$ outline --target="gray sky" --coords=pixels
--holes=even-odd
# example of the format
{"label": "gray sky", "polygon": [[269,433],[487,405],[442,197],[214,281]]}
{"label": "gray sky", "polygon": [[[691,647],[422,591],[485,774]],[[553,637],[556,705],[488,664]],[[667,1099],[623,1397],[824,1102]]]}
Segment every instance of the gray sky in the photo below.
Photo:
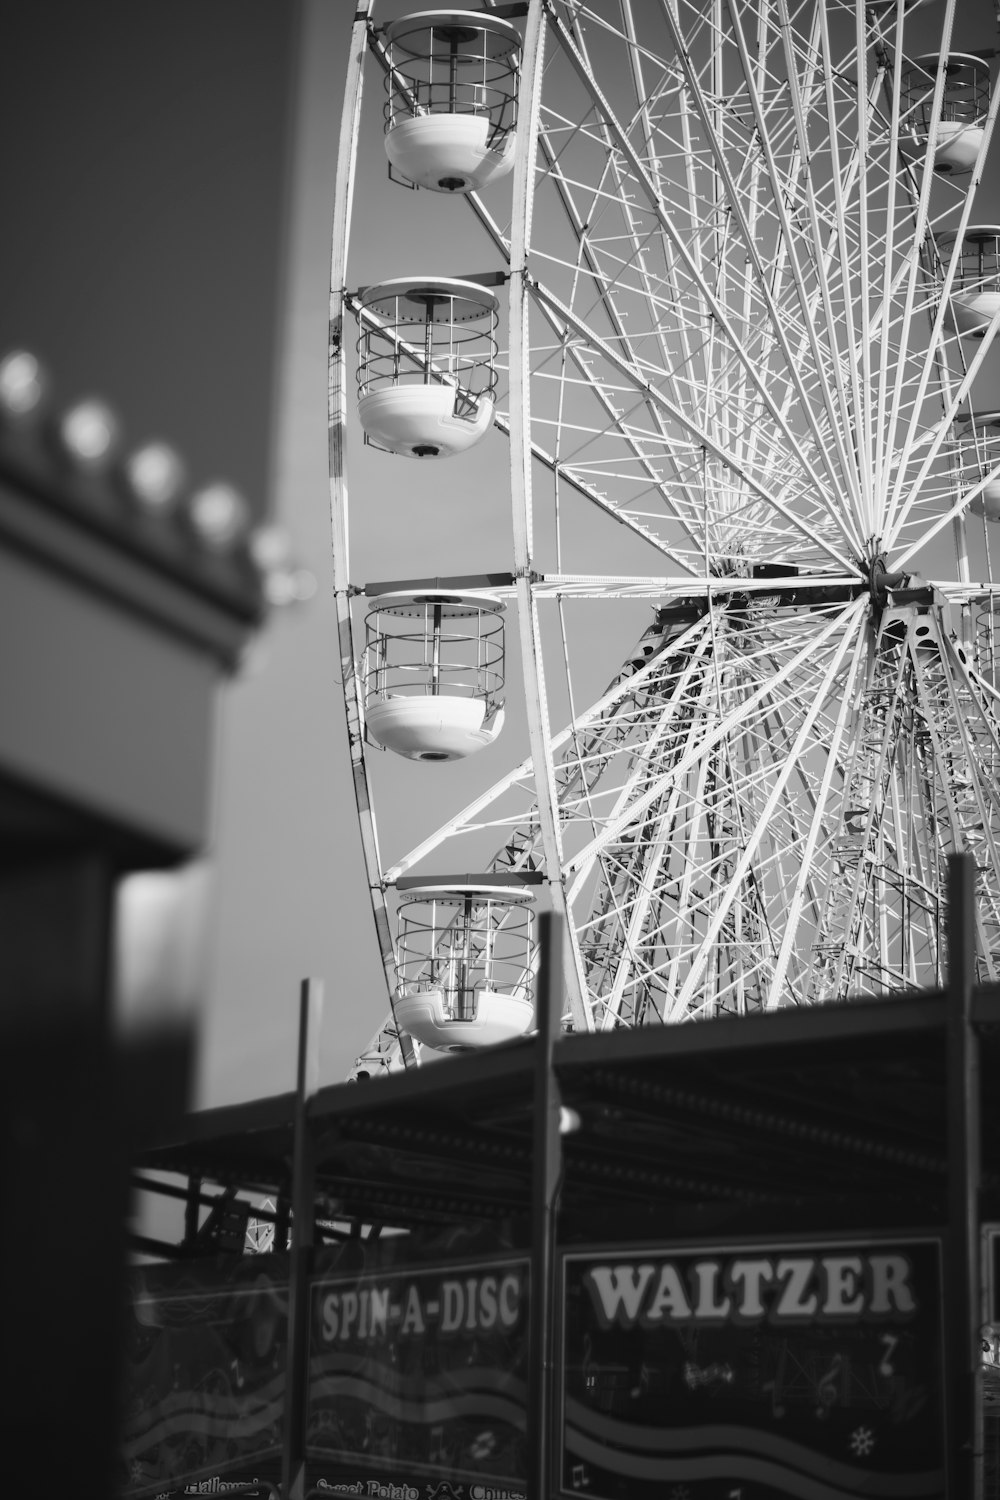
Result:
{"label": "gray sky", "polygon": [[[281,188],[291,11],[260,0],[185,0],[167,9],[112,0],[70,12],[54,0],[20,11],[8,53],[25,59],[5,92],[5,201],[16,204],[0,252],[7,297],[0,345],[33,347],[52,367],[62,400],[96,390],[116,404],[134,440],[157,435],[179,444],[198,482],[220,475],[236,481],[260,512],[270,502],[320,586],[308,607],[277,613],[220,699],[215,805],[216,910],[198,1096],[207,1105],[249,1098],[293,1086],[298,980],[310,974],[326,980],[322,1081],[341,1079],[386,1011],[386,998],[365,884],[348,763],[332,606],[326,462],[326,333],[330,228],[344,67],[353,7],[324,0],[304,0],[291,187]],[[512,560],[506,442],[495,432],[463,458],[423,465],[363,450],[355,424],[350,462],[353,581],[510,568]],[[359,285],[402,274],[454,275],[496,266],[462,201],[390,185],[382,147],[382,77],[368,68],[349,281]],[[400,852],[518,758],[524,742],[515,649],[510,655],[510,717],[500,743],[466,764],[427,767],[373,756],[378,818],[387,857]],[[630,605],[608,631],[595,615],[593,681],[608,680],[649,616],[649,605]],[[996,46],[995,12],[982,1],[959,7],[957,47]],[[379,0],[377,20],[421,8],[398,0]],[[979,202],[996,202],[995,171]],[[83,69],[74,64],[84,51],[98,61]]]}

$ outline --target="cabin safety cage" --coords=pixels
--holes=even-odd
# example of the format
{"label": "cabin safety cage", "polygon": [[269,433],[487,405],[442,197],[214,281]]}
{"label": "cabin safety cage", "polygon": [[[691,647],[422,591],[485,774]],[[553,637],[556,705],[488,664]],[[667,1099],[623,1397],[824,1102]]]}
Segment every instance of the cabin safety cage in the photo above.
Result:
{"label": "cabin safety cage", "polygon": [[462,1050],[515,1039],[530,1030],[534,1021],[533,975],[537,960],[534,927],[534,892],[527,880],[486,874],[460,877],[412,878],[400,880],[396,959],[397,987],[394,1005],[399,1023],[424,1044],[436,1050]]}
{"label": "cabin safety cage", "polygon": [[479,191],[510,171],[513,166],[521,47],[520,34],[509,22],[482,12],[431,11],[412,14],[385,27],[386,59],[385,146],[391,169],[418,186],[444,193]]}
{"label": "cabin safety cage", "polygon": [[485,433],[493,420],[499,299],[485,287],[462,279],[443,278],[432,280],[400,279],[363,289],[359,295],[361,315],[357,376],[360,420],[370,441],[390,451],[420,458],[449,456],[473,446]]}
{"label": "cabin safety cage", "polygon": [[416,593],[401,591],[383,594],[374,600],[366,617],[366,646],[361,668],[367,730],[374,743],[415,760],[445,760],[460,758],[492,743],[502,728],[505,658],[503,601],[495,596],[444,592]]}
{"label": "cabin safety cage", "polygon": [[942,64],[935,53],[922,56],[904,68],[901,81],[903,119],[905,123],[901,143],[919,151],[928,146],[936,81],[940,67],[944,72],[943,96],[938,120],[933,169],[943,173],[965,173],[972,170],[981,146],[991,98],[990,66],[987,59],[971,54],[950,53]]}
{"label": "cabin safety cage", "polygon": [[992,475],[992,470],[1000,453],[1000,410],[985,410],[963,414],[956,423],[960,442],[961,463],[964,471],[968,471],[972,478],[985,480],[982,490],[970,505],[971,512],[990,522],[1000,521],[1000,480]]}
{"label": "cabin safety cage", "polygon": [[959,242],[954,235],[944,234],[939,238],[939,253],[944,264],[954,257],[955,269],[951,306],[954,325],[962,336],[980,339],[985,336],[990,321],[1000,309],[1000,225],[977,225],[968,227]]}

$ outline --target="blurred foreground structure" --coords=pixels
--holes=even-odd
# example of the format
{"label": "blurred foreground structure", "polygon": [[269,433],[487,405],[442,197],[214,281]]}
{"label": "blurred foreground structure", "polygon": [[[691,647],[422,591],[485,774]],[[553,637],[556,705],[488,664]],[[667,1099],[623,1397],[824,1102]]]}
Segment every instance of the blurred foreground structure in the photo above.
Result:
{"label": "blurred foreground structure", "polygon": [[[186,1107],[192,1065],[206,891],[199,859],[207,839],[216,689],[262,616],[261,583],[236,532],[224,537],[164,502],[163,487],[135,484],[112,459],[111,424],[103,407],[79,408],[58,426],[46,417],[39,375],[23,353],[3,366],[6,422],[0,427],[0,674],[6,699],[0,723],[0,954],[3,1176],[14,1232],[3,1235],[6,1281],[19,1287],[8,1321],[9,1349],[19,1376],[8,1417],[19,1438],[13,1464],[18,1480],[37,1480],[40,1455],[55,1454],[87,1475],[91,1494],[111,1494],[117,1415],[119,1313],[124,1269],[129,1154]],[[60,1407],[58,1436],[52,1433],[53,1360],[74,1398]],[[69,1274],[66,1249],[72,1226],[79,1227]]]}
{"label": "blurred foreground structure", "polygon": [[23,1494],[47,1492],[72,1478],[80,1493],[108,1496],[115,1488],[120,1322],[130,1152],[187,1106],[193,1073],[193,1006],[204,999],[206,894],[218,694],[263,616],[264,581],[245,544],[269,506],[269,453],[295,8],[254,3],[135,8],[117,0],[85,14],[46,0],[11,19],[0,121],[12,143],[1,170],[7,216],[0,265],[5,290],[0,351],[35,351],[53,380],[25,353],[0,369],[0,859],[0,1069],[5,1212],[2,1263],[11,1296],[5,1343],[17,1378],[6,1406],[10,1482]]}

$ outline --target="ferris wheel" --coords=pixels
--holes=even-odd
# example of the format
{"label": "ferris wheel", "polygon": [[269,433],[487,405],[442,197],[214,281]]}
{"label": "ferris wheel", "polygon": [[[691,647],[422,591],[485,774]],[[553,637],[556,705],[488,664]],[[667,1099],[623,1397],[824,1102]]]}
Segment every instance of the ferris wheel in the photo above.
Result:
{"label": "ferris wheel", "polygon": [[[522,1034],[532,1026],[533,909],[543,895],[567,920],[565,1025],[579,1031],[668,1023],[910,990],[943,980],[945,859],[956,851],[975,857],[979,978],[1000,978],[1000,744],[991,525],[1000,518],[1000,413],[983,401],[1000,314],[1000,234],[979,191],[996,116],[988,49],[964,51],[954,0],[529,0],[531,4],[377,17],[366,0],[354,19],[334,222],[330,362],[331,495],[341,657],[362,842],[390,1002],[386,1020],[355,1066],[360,1075]],[[385,449],[384,465],[442,464],[495,429],[508,438],[511,553],[472,559],[463,577],[438,577],[432,541],[410,577],[370,586],[349,571],[347,473],[354,444]],[[474,271],[449,264],[447,237],[416,258],[440,262],[439,277],[408,275],[403,235],[398,277],[363,288],[348,246],[363,78],[385,89],[385,141],[391,175],[427,191],[462,198],[480,233],[483,260]],[[407,850],[376,822],[375,780],[409,759],[444,762],[421,771],[446,798],[449,763],[481,756],[483,780]]]}

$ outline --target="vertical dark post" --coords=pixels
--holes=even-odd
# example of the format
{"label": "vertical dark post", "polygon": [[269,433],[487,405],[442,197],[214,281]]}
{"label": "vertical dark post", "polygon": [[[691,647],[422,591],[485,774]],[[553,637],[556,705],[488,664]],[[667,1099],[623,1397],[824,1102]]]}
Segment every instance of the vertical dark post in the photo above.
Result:
{"label": "vertical dark post", "polygon": [[194,1244],[198,1234],[201,1204],[200,1199],[202,1184],[201,1176],[191,1175],[188,1180],[187,1197],[185,1203],[184,1226],[184,1245],[188,1247]]}
{"label": "vertical dark post", "polygon": [[433,605],[432,628],[431,696],[437,696],[440,692],[441,636],[443,615],[441,603],[437,603]]}
{"label": "vertical dark post", "polygon": [[945,1262],[945,1366],[948,1427],[948,1500],[982,1500],[982,1453],[980,1325],[982,1321],[979,1242],[980,1144],[979,1045],[972,1025],[971,1006],[976,957],[973,859],[968,855],[950,856],[948,876],[947,1110],[949,1220]]}
{"label": "vertical dark post", "polygon": [[309,1344],[309,1293],[315,1230],[314,1153],[308,1118],[308,1103],[318,1086],[319,1064],[319,1039],[324,988],[319,980],[307,979],[301,982],[297,1082],[294,1123],[292,1194],[292,1248],[290,1254],[285,1413],[281,1493],[285,1500],[301,1500],[305,1493],[305,1442]]}
{"label": "vertical dark post", "polygon": [[553,1277],[556,1201],[561,1170],[560,1093],[553,1066],[554,1043],[559,1033],[562,1007],[562,923],[556,915],[547,913],[540,916],[540,962],[537,991],[534,1090],[531,1271],[529,1298],[529,1368],[527,1394],[527,1500],[545,1500],[549,1492],[552,1445],[552,1331]]}
{"label": "vertical dark post", "polygon": [[274,1251],[284,1251],[288,1248],[290,1224],[290,1201],[286,1195],[280,1194],[277,1199],[273,1247]]}

